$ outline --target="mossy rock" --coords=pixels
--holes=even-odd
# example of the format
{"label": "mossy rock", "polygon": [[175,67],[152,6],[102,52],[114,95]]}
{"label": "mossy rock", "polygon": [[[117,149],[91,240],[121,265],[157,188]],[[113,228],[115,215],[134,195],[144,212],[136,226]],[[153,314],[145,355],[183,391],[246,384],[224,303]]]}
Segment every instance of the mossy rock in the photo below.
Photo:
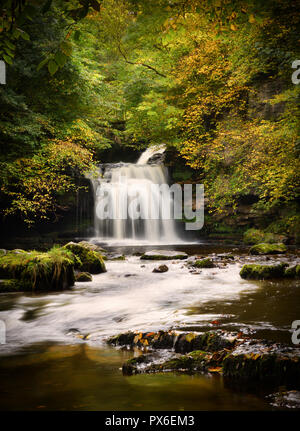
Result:
{"label": "mossy rock", "polygon": [[261,230],[253,228],[251,228],[246,231],[243,236],[243,242],[250,245],[252,244],[267,243],[271,244],[275,243],[279,243],[286,240],[287,238],[283,235],[281,235],[269,232],[265,232]]}
{"label": "mossy rock", "polygon": [[261,353],[233,354],[226,355],[223,362],[223,371],[224,377],[228,377],[232,379],[238,379],[254,381],[268,381],[277,382],[280,384],[300,384],[300,360],[299,356],[295,355],[294,356],[274,353],[266,354]]}
{"label": "mossy rock", "polygon": [[99,252],[91,250],[85,245],[80,244],[78,243],[70,242],[63,247],[63,248],[68,250],[72,252],[76,256],[81,260],[75,264],[75,268],[83,272],[88,272],[92,274],[97,274],[101,273],[106,272],[105,264],[101,255]]}
{"label": "mossy rock", "polygon": [[178,260],[187,259],[188,255],[184,252],[177,251],[161,250],[153,250],[143,254],[140,259],[145,260]]}
{"label": "mossy rock", "polygon": [[284,275],[288,278],[300,278],[300,265],[296,265],[291,267],[290,267],[286,269]]}
{"label": "mossy rock", "polygon": [[90,243],[87,241],[81,241],[77,244],[83,245],[82,246],[87,248],[92,251],[95,251],[101,254],[104,253],[106,253],[106,250],[99,246],[95,244]]}
{"label": "mossy rock", "polygon": [[285,276],[285,272],[288,265],[289,264],[283,263],[276,265],[270,265],[248,264],[244,265],[241,270],[240,273],[241,278],[245,279],[256,280],[274,279],[278,278],[282,278]]}
{"label": "mossy rock", "polygon": [[75,278],[74,275],[74,257],[72,253],[67,250],[58,247],[54,247],[48,252],[41,252],[35,251],[15,253],[13,250],[0,258],[0,278],[8,280],[0,285],[0,291],[21,291],[42,290],[46,291],[51,290],[64,290],[74,285]]}
{"label": "mossy rock", "polygon": [[277,254],[281,254],[286,252],[287,251],[287,247],[282,243],[272,244],[265,243],[262,243],[255,245],[250,248],[249,253],[252,255],[262,255]]}
{"label": "mossy rock", "polygon": [[86,272],[80,272],[75,275],[75,280],[78,282],[91,282],[92,280],[92,275],[90,273]]}
{"label": "mossy rock", "polygon": [[193,267],[200,268],[214,268],[216,266],[210,258],[206,258],[201,260],[196,260],[192,265]]}
{"label": "mossy rock", "polygon": [[155,268],[154,268],[152,272],[155,273],[163,273],[168,271],[169,269],[167,265],[161,265],[159,267]]}
{"label": "mossy rock", "polygon": [[132,347],[151,347],[155,349],[173,349],[174,347],[176,353],[187,353],[196,350],[215,352],[222,349],[231,349],[235,346],[235,341],[230,340],[220,333],[216,331],[208,331],[203,334],[189,333],[185,333],[178,335],[175,331],[141,332],[133,332],[129,331],[129,332],[111,337],[107,340],[107,344],[118,345],[128,345]]}

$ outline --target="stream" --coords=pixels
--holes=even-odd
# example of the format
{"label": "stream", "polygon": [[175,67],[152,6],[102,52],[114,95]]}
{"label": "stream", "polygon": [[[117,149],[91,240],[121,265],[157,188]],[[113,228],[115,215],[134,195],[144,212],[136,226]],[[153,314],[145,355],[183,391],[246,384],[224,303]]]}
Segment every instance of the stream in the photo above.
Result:
{"label": "stream", "polygon": [[[150,375],[122,376],[122,363],[133,356],[136,352],[108,347],[104,340],[109,336],[130,330],[153,331],[172,328],[178,331],[201,331],[215,329],[215,321],[219,329],[242,331],[247,335],[291,344],[291,322],[300,317],[300,298],[299,281],[289,280],[274,282],[252,282],[240,279],[239,272],[243,263],[254,260],[245,249],[203,243],[160,247],[185,251],[191,256],[210,256],[214,258],[223,253],[233,254],[234,258],[216,268],[204,269],[192,273],[186,261],[167,261],[168,273],[152,273],[153,269],[158,266],[158,262],[141,260],[137,254],[151,249],[151,246],[122,246],[106,247],[109,251],[126,254],[126,260],[107,260],[107,273],[92,276],[93,282],[76,283],[73,289],[59,293],[13,293],[0,295],[0,319],[6,323],[6,344],[0,346],[0,395],[1,409],[108,410],[264,410],[272,408],[265,397],[269,392],[267,388],[232,387],[219,375],[190,375],[175,373]],[[286,257],[272,257],[272,260],[294,262],[299,258],[291,251]],[[256,257],[254,261],[265,261],[265,257]]]}

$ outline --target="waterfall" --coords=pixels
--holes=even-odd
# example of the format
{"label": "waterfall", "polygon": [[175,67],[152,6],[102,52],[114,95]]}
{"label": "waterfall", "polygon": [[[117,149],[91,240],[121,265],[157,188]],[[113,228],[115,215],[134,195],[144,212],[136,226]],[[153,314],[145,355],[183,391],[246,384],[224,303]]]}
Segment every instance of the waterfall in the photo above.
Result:
{"label": "waterfall", "polygon": [[[91,179],[93,185],[94,197],[95,237],[100,240],[135,241],[139,242],[144,241],[150,244],[163,243],[175,244],[181,241],[176,231],[176,223],[173,217],[173,195],[169,192],[158,188],[163,184],[168,184],[168,169],[162,164],[146,164],[152,156],[163,153],[165,149],[161,146],[148,148],[140,157],[137,163],[108,163],[100,165],[98,177]],[[170,217],[162,216],[169,213]]]}

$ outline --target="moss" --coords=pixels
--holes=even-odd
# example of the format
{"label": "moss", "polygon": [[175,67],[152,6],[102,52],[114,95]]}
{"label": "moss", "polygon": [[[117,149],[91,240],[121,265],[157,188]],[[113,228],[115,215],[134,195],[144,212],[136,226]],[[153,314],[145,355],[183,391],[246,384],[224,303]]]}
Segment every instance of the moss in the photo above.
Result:
{"label": "moss", "polygon": [[288,264],[283,263],[276,265],[268,265],[248,264],[244,265],[241,270],[240,273],[241,278],[246,279],[260,280],[277,278],[281,278],[285,276],[285,271]]}
{"label": "moss", "polygon": [[211,259],[207,258],[206,259],[198,260],[195,261],[192,265],[193,267],[200,268],[214,268],[215,266],[215,265]]}
{"label": "moss", "polygon": [[13,250],[0,258],[0,277],[6,279],[12,279],[16,282],[1,286],[1,292],[7,289],[11,291],[13,283],[16,290],[61,290],[69,287],[74,284],[74,257],[70,251],[57,247],[53,247],[48,253],[35,251],[16,253]]}
{"label": "moss", "polygon": [[287,247],[282,243],[273,244],[261,243],[251,247],[249,253],[253,255],[260,255],[275,254],[279,254],[284,253],[287,251]]}
{"label": "moss", "polygon": [[288,278],[300,278],[300,265],[296,265],[291,267],[290,267],[286,269],[284,275]]}
{"label": "moss", "polygon": [[86,272],[81,272],[76,274],[75,278],[77,282],[91,282],[92,280],[92,275],[90,273]]}
{"label": "moss", "polygon": [[78,243],[70,242],[64,246],[64,248],[72,252],[76,256],[81,260],[75,264],[75,268],[76,268],[84,272],[88,272],[92,274],[96,274],[106,272],[105,264],[101,255],[99,252],[91,250],[86,246]]}
{"label": "moss", "polygon": [[243,236],[243,242],[246,244],[252,244],[267,243],[271,244],[273,243],[277,243],[287,238],[283,235],[279,235],[271,232],[265,232],[261,230],[252,228],[246,231]]}

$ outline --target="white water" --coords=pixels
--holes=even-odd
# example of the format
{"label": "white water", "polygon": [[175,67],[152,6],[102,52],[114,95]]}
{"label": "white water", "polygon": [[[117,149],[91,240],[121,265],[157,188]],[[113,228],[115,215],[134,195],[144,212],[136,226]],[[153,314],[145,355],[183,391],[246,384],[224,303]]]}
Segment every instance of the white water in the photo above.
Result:
{"label": "white water", "polygon": [[[97,179],[92,179],[95,207],[94,211],[95,229],[95,236],[94,241],[107,241],[111,244],[121,243],[132,244],[136,243],[141,244],[177,244],[182,242],[177,233],[175,220],[173,218],[173,194],[154,190],[151,186],[156,185],[168,184],[168,170],[162,164],[156,165],[148,165],[147,163],[154,154],[162,154],[166,149],[162,146],[148,148],[140,157],[136,164],[106,164],[99,167],[99,175]],[[135,209],[141,215],[137,218],[131,215]],[[170,212],[170,218],[166,218],[161,215]],[[107,211],[106,215],[102,214]]]}
{"label": "white water", "polygon": [[[198,312],[193,309],[214,301],[236,302],[242,292],[256,290],[257,286],[242,280],[239,275],[240,265],[234,264],[222,269],[205,269],[199,274],[195,275],[190,273],[185,263],[181,261],[166,262],[170,270],[162,274],[156,274],[151,271],[160,263],[141,261],[139,257],[131,256],[125,261],[107,261],[107,273],[94,275],[92,283],[76,283],[74,290],[57,293],[33,295],[29,294],[1,296],[8,302],[9,310],[0,312],[0,318],[6,323],[8,344],[1,346],[0,353],[4,353],[28,344],[47,341],[69,343],[86,342],[101,346],[104,337],[131,330],[152,331],[179,326],[206,324],[216,319],[220,319],[222,315],[203,310]],[[75,334],[68,331],[72,328],[76,328],[80,334],[89,335],[88,340],[84,341]]]}

